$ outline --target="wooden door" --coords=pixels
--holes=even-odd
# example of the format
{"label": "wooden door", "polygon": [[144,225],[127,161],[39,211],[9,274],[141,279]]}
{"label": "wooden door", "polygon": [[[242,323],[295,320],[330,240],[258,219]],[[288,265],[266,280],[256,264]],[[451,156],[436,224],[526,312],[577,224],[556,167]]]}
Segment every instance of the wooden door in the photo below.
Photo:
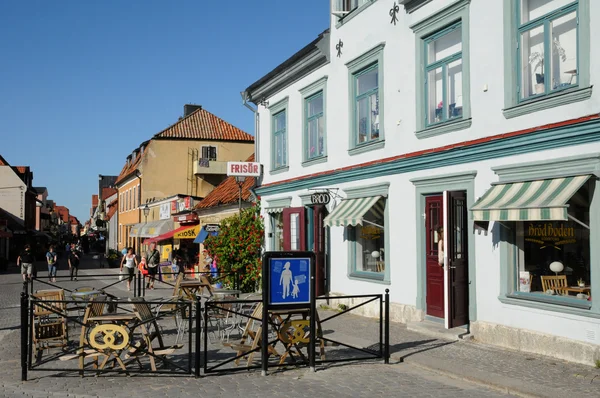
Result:
{"label": "wooden door", "polygon": [[447,215],[447,246],[448,266],[449,270],[448,277],[449,307],[449,328],[465,325],[469,322],[469,298],[468,251],[468,234],[466,191],[447,192],[447,204],[448,208]]}
{"label": "wooden door", "polygon": [[285,208],[283,211],[283,251],[306,251],[306,230],[305,226],[306,220],[304,207],[300,207],[296,208]]}
{"label": "wooden door", "polygon": [[321,205],[318,205],[313,208],[314,212],[313,223],[314,250],[316,261],[316,286],[315,288],[316,296],[320,296],[326,293],[326,278],[327,274],[326,270],[325,247],[325,228],[323,222],[323,220],[327,214],[327,210],[325,206]]}
{"label": "wooden door", "polygon": [[444,282],[444,269],[439,265],[438,258],[438,242],[439,238],[436,230],[438,226],[443,226],[443,195],[431,196],[425,198],[426,203],[425,220],[426,246],[426,293],[427,315],[441,318],[445,318],[444,303],[445,305]]}

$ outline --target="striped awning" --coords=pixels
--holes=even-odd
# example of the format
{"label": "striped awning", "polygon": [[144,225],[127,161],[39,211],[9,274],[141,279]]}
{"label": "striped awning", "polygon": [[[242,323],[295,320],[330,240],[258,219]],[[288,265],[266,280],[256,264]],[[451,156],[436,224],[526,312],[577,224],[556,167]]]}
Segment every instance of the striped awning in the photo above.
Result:
{"label": "striped awning", "polygon": [[265,211],[270,214],[278,213],[282,213],[284,209],[284,207],[269,207],[265,208]]}
{"label": "striped awning", "polygon": [[588,179],[591,175],[584,175],[559,178],[509,183],[493,185],[471,208],[473,219],[477,221],[517,221],[568,220],[568,202]]}
{"label": "striped awning", "polygon": [[343,200],[324,220],[324,225],[329,226],[345,226],[350,225],[355,226],[363,223],[363,217],[372,209],[376,214],[382,218],[383,212],[383,206],[375,206],[381,197],[382,196],[374,196],[372,197],[368,197]]}

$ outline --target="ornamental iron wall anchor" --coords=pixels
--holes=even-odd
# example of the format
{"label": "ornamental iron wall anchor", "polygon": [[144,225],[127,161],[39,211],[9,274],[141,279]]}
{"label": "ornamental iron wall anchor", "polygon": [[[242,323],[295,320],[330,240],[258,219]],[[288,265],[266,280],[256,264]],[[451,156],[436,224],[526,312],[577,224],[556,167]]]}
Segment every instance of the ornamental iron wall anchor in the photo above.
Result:
{"label": "ornamental iron wall anchor", "polygon": [[342,53],[343,43],[341,38],[336,46],[337,53],[337,57],[341,57]]}
{"label": "ornamental iron wall anchor", "polygon": [[392,18],[390,23],[396,24],[398,20],[397,15],[400,9],[398,4],[395,1],[394,4],[392,8],[389,12],[389,14]]}

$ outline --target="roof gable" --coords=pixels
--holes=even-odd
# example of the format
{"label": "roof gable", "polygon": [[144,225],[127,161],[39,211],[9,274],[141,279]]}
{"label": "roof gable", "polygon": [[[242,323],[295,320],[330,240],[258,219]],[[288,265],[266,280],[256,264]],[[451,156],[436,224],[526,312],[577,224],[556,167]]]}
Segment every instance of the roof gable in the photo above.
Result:
{"label": "roof gable", "polygon": [[231,141],[254,142],[254,137],[204,109],[200,108],[191,113],[166,129],[160,132],[153,137],[155,139],[184,139],[207,140]]}

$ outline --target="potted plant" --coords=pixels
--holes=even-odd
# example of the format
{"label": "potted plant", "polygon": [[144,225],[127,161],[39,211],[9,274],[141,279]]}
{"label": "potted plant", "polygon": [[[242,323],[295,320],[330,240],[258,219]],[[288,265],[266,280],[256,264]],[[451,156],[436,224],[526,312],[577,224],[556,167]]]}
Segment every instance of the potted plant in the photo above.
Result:
{"label": "potted plant", "polygon": [[[545,90],[544,57],[544,53],[540,51],[535,51],[530,54],[529,59],[529,64],[533,67],[536,77],[535,94],[543,94]],[[561,45],[558,39],[555,37],[552,43],[552,51],[558,54],[562,62],[566,62],[566,53],[564,49]],[[539,69],[540,73],[535,72]]]}
{"label": "potted plant", "polygon": [[579,287],[585,287],[585,283],[583,279],[579,278],[577,282]]}

